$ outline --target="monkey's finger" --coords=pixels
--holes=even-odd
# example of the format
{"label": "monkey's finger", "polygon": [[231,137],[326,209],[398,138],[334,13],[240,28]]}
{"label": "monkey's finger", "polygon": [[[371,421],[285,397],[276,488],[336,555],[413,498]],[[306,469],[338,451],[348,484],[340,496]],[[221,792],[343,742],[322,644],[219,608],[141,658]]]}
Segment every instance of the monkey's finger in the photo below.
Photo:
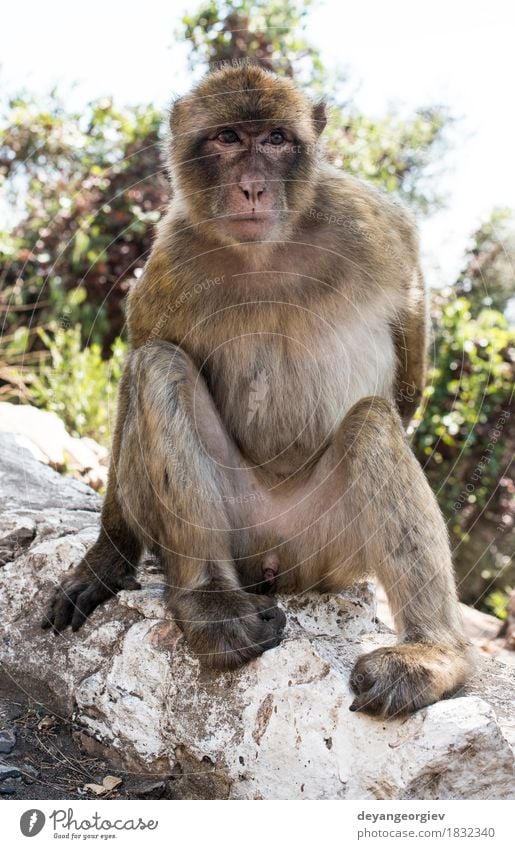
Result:
{"label": "monkey's finger", "polygon": [[56,608],[59,598],[60,594],[60,590],[54,592],[54,594],[41,621],[41,627],[44,631],[54,627],[53,626],[55,617]]}
{"label": "monkey's finger", "polygon": [[269,607],[260,612],[260,618],[265,622],[269,623],[275,629],[281,632],[283,631],[286,624],[286,617],[283,610],[275,605],[271,602]]}
{"label": "monkey's finger", "polygon": [[136,580],[132,575],[126,575],[120,583],[120,588],[126,590],[130,591],[141,590],[141,583]]}
{"label": "monkey's finger", "polygon": [[259,641],[258,645],[265,651],[269,649],[274,648],[280,645],[282,641],[282,633],[273,632],[270,636]]}
{"label": "monkey's finger", "polygon": [[359,711],[373,715],[384,715],[386,712],[389,699],[385,694],[377,693],[377,691],[371,690],[362,693],[356,696],[349,708],[350,711]]}
{"label": "monkey's finger", "polygon": [[366,693],[364,693],[355,697],[355,698],[349,707],[349,710],[353,712],[363,711],[365,712],[369,711],[373,703],[373,699]]}
{"label": "monkey's finger", "polygon": [[376,682],[376,677],[374,673],[368,669],[365,664],[361,664],[358,662],[350,675],[350,686],[354,693],[358,695],[369,692],[372,690]]}
{"label": "monkey's finger", "polygon": [[366,703],[367,699],[366,694],[362,694],[355,697],[352,703],[350,704],[349,709],[352,712],[356,712],[362,710]]}
{"label": "monkey's finger", "polygon": [[55,603],[53,600],[49,605],[40,623],[42,629],[47,630],[53,626],[53,624],[55,613]]}
{"label": "monkey's finger", "polygon": [[78,631],[85,621],[98,604],[99,602],[98,595],[94,588],[96,587],[90,585],[88,588],[81,592],[75,602],[73,615],[71,621],[72,631]]}
{"label": "monkey's finger", "polygon": [[60,599],[56,607],[53,625],[53,629],[55,633],[59,633],[65,629],[71,623],[75,606],[75,600],[78,595],[78,591],[72,593],[63,591]]}
{"label": "monkey's finger", "polygon": [[261,648],[265,650],[278,646],[282,640],[282,635],[286,622],[286,618],[284,613],[280,608],[271,606],[260,613],[261,625],[261,633],[258,643]]}

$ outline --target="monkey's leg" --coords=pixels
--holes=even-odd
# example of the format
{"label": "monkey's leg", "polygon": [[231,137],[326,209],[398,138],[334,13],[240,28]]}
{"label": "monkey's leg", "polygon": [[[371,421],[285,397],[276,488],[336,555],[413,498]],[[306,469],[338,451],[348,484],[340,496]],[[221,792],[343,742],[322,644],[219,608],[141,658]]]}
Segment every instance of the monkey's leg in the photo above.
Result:
{"label": "monkey's leg", "polygon": [[278,644],[285,621],[285,616],[270,598],[244,591],[238,579],[232,553],[239,548],[240,525],[231,504],[234,496],[256,486],[237,449],[227,434],[204,381],[191,360],[179,347],[163,342],[154,342],[130,354],[130,397],[117,470],[120,497],[126,520],[147,547],[159,554],[168,576],[170,606],[191,647],[205,665],[230,669]]}
{"label": "monkey's leg", "polygon": [[42,623],[43,628],[51,628],[57,633],[71,624],[73,631],[77,630],[97,605],[111,597],[122,589],[137,589],[141,586],[135,581],[134,572],[141,554],[141,544],[125,520],[118,496],[116,477],[119,458],[121,437],[128,405],[127,375],[125,370],[119,386],[117,420],[112,446],[108,485],[101,516],[101,529],[98,539],[75,569],[65,577],[53,597]]}
{"label": "monkey's leg", "polygon": [[[388,717],[402,715],[449,695],[464,683],[471,666],[467,645],[462,633],[446,527],[435,498],[405,438],[399,417],[387,400],[367,397],[356,404],[345,418],[330,450],[330,463],[325,466],[333,482],[344,479],[345,490],[338,509],[345,518],[345,530],[340,544],[345,553],[350,551],[355,561],[365,561],[367,570],[375,572],[385,589],[395,620],[400,640],[399,645],[377,649],[359,658],[352,672],[351,685],[356,695],[352,708]],[[345,568],[339,576],[337,565],[328,578],[333,586],[344,585]],[[331,523],[334,532],[334,516]]]}

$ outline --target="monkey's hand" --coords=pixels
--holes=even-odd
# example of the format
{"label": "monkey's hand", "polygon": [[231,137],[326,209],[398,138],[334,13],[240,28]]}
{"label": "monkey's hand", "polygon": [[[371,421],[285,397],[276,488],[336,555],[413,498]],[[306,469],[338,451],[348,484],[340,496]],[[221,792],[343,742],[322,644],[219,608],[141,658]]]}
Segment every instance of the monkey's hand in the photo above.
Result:
{"label": "monkey's hand", "polygon": [[241,590],[212,589],[183,592],[173,602],[175,620],[184,633],[189,645],[204,666],[221,669],[233,669],[279,644],[286,621],[285,614],[270,597],[248,593]]}
{"label": "monkey's hand", "polygon": [[351,675],[350,683],[356,697],[349,709],[377,715],[383,718],[400,717],[452,694],[464,683],[470,671],[471,664],[466,645],[452,645],[425,643],[405,643],[398,645],[379,648],[358,658]]}
{"label": "monkey's hand", "polygon": [[130,590],[140,589],[140,584],[135,580],[132,569],[119,554],[114,556],[111,550],[111,559],[105,559],[108,553],[104,547],[97,549],[93,546],[81,563],[64,579],[54,594],[46,614],[41,624],[44,629],[50,628],[57,634],[71,624],[73,632],[79,629],[93,610],[104,601],[110,598],[123,589]]}

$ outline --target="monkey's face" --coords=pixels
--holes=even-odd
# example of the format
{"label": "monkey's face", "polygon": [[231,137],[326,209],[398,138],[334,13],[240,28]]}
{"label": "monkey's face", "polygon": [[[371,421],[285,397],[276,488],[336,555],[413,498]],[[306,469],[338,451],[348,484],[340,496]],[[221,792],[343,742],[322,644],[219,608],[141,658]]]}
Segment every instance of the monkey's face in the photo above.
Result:
{"label": "monkey's face", "polygon": [[206,175],[206,212],[210,213],[222,241],[250,242],[277,237],[289,229],[290,222],[287,183],[294,179],[300,147],[292,130],[281,125],[265,127],[248,123],[217,127],[209,133],[203,142],[199,166]]}
{"label": "monkey's face", "polygon": [[210,75],[190,94],[175,104],[171,118],[173,135],[172,154],[172,177],[175,189],[189,220],[207,236],[225,244],[259,243],[287,238],[291,233],[296,219],[307,207],[311,200],[318,134],[325,123],[323,107],[315,106],[288,80],[277,78],[259,67],[221,70]]}

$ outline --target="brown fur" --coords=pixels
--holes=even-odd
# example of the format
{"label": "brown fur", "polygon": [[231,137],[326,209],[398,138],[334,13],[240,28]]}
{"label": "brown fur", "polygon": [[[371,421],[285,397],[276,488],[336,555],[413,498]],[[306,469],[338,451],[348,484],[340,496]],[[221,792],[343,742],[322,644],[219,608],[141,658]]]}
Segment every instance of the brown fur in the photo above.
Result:
{"label": "brown fur", "polygon": [[279,643],[285,617],[264,591],[299,592],[315,588],[336,592],[367,573],[375,573],[385,586],[397,623],[401,644],[360,657],[350,681],[357,697],[352,707],[390,716],[418,708],[454,691],[467,676],[468,660],[460,625],[445,524],[422,472],[406,441],[402,426],[416,408],[424,383],[426,326],[423,279],[419,267],[417,235],[409,214],[390,198],[326,164],[316,145],[325,121],[322,105],[314,105],[290,83],[256,67],[215,72],[173,107],[170,159],[174,198],[160,228],[144,273],[128,295],[128,322],[132,348],[122,380],[109,483],[98,542],[58,592],[46,622],[55,628],[79,627],[95,605],[130,582],[142,545],[159,554],[169,579],[169,603],[190,644],[205,663],[223,668],[233,667]]}

